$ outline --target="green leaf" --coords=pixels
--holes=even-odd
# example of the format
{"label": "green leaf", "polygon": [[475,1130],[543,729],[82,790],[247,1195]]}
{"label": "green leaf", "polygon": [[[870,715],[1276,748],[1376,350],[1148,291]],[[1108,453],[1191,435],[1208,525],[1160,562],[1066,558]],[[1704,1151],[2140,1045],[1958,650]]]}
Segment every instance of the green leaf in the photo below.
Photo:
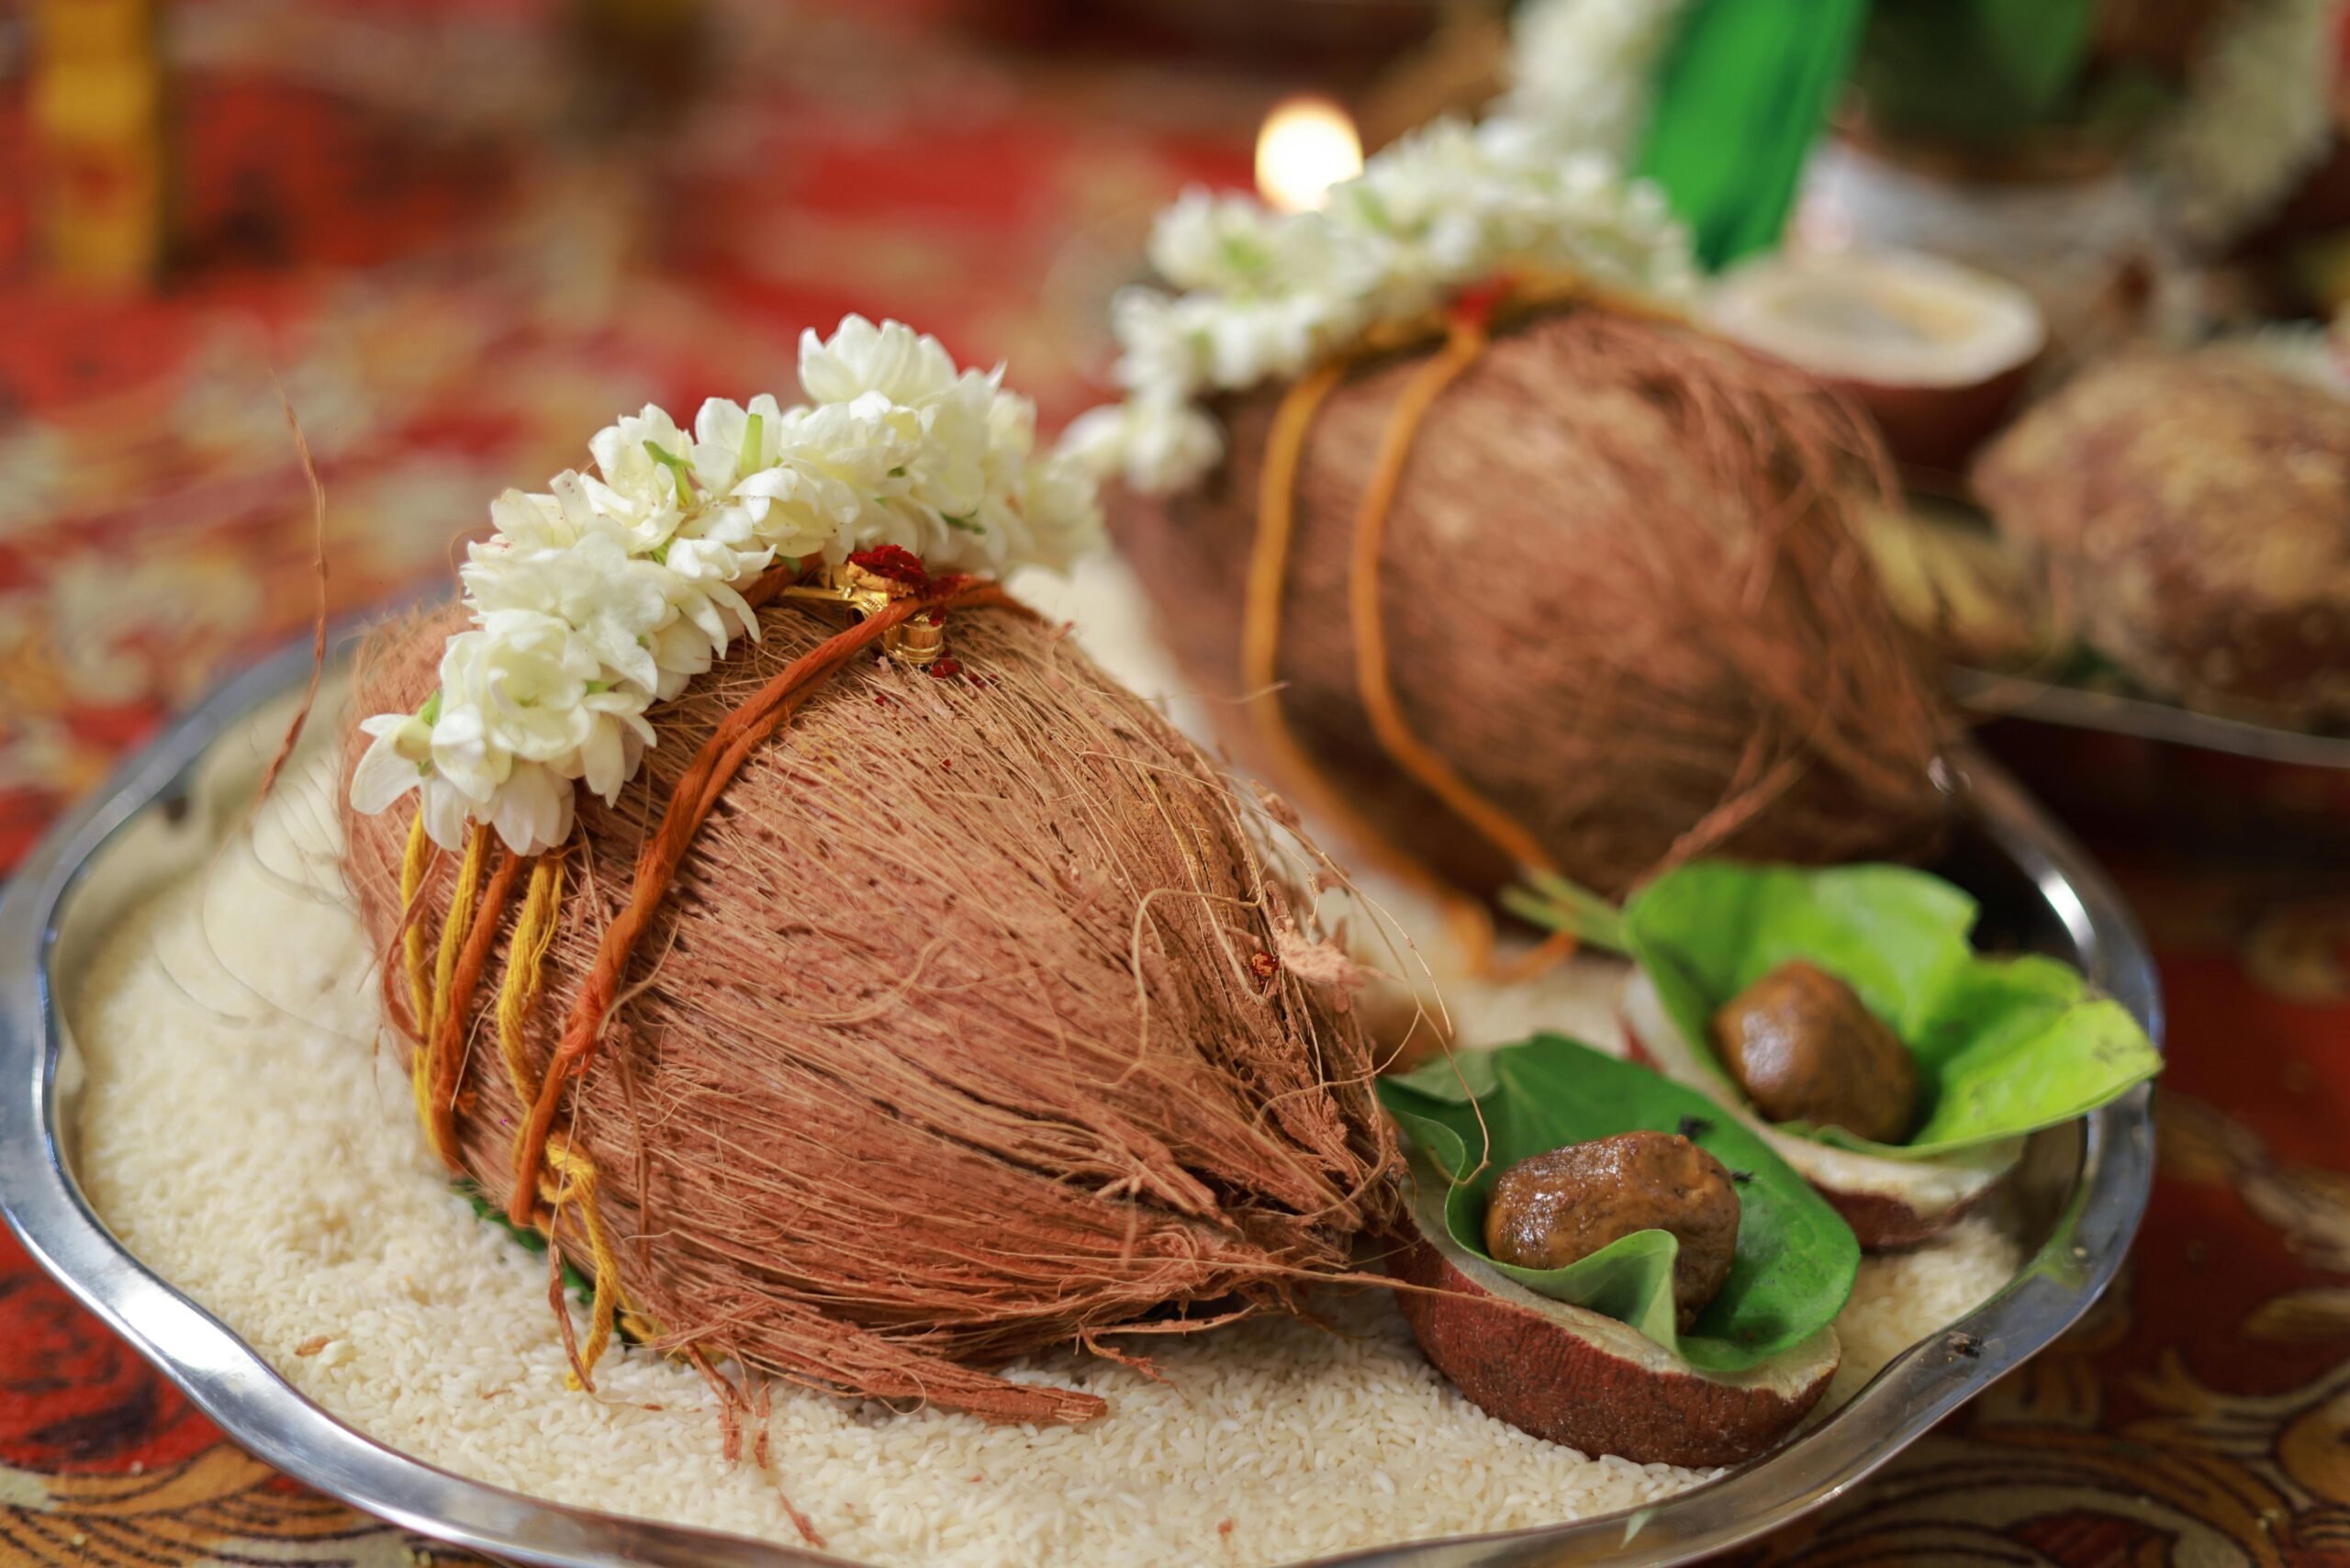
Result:
{"label": "green leaf", "polygon": [[[515,1226],[502,1208],[488,1202],[476,1184],[468,1179],[453,1182],[453,1188],[469,1203],[478,1218],[505,1233],[509,1238],[533,1255],[544,1256],[550,1244],[545,1237],[535,1230]],[[593,1298],[593,1282],[566,1259],[560,1264],[568,1293],[584,1305]]]}
{"label": "green leaf", "polygon": [[1920,1070],[1921,1122],[1907,1144],[1884,1146],[1837,1129],[1786,1124],[1784,1129],[1851,1149],[1892,1159],[1927,1159],[2007,1139],[2078,1117],[2157,1073],[2161,1056],[2120,1003],[2095,994],[2076,969],[2043,956],[1993,958],[1975,954],[1967,939],[1978,912],[1973,899],[1942,879],[1907,868],[1870,865],[1818,869],[1705,860],[1665,875],[1633,898],[1624,923],[1633,956],[1655,985],[1665,1009],[1707,1069],[1729,1082],[1714,1047],[1710,1019],[1724,1002],[1781,964],[1801,958],[1841,978],[1912,1052]]}
{"label": "green leaf", "polygon": [[1632,160],[1633,173],[1656,183],[1689,227],[1701,262],[1715,269],[1777,243],[1795,200],[1802,170],[1847,79],[1869,10],[1864,0],[1700,0],[1690,8],[1659,65],[1648,125]]}
{"label": "green leaf", "polygon": [[[1849,1226],[1760,1138],[1695,1092],[1569,1039],[1547,1035],[1486,1052],[1456,1053],[1459,1072],[1443,1063],[1379,1083],[1380,1098],[1423,1154],[1454,1182],[1446,1202],[1447,1228],[1455,1243],[1539,1294],[1615,1316],[1707,1372],[1739,1372],[1794,1346],[1832,1320],[1852,1288],[1860,1252]],[[1662,1229],[1638,1232],[1562,1270],[1525,1270],[1493,1260],[1483,1245],[1483,1219],[1492,1184],[1502,1170],[1524,1158],[1611,1134],[1644,1129],[1685,1135],[1745,1179],[1739,1187],[1741,1217],[1732,1268],[1724,1286],[1686,1334],[1676,1334],[1670,1288],[1678,1242]]]}
{"label": "green leaf", "polygon": [[1409,1073],[1382,1080],[1382,1084],[1408,1089],[1422,1096],[1451,1103],[1463,1103],[1491,1093],[1498,1084],[1493,1069],[1494,1052],[1487,1050],[1456,1050]]}
{"label": "green leaf", "polygon": [[1530,869],[1526,872],[1527,887],[1505,887],[1499,900],[1508,912],[1544,928],[1570,933],[1584,945],[1621,954],[1628,949],[1622,912],[1599,894],[1552,872]]}

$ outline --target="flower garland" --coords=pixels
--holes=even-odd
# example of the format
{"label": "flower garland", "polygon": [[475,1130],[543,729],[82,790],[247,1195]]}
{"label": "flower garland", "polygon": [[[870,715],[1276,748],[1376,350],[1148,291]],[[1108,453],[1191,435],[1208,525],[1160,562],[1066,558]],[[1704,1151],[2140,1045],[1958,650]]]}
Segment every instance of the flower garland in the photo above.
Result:
{"label": "flower garland", "polygon": [[1599,151],[1620,163],[1628,159],[1651,113],[1657,69],[1689,0],[1531,0],[1512,16],[1506,73],[1510,85],[1494,105],[1495,117],[1557,151]]}
{"label": "flower garland", "polygon": [[2215,24],[2214,36],[2191,69],[2186,99],[2150,134],[2141,160],[2173,224],[2188,241],[2204,247],[2221,246],[2275,212],[2327,148],[2332,124],[2329,97],[2335,68],[2334,35],[2342,17],[2342,0],[2259,0]]}
{"label": "flower garland", "polygon": [[798,369],[808,403],[782,409],[773,396],[705,402],[688,433],[655,406],[622,418],[590,441],[596,473],[563,472],[543,495],[509,490],[491,505],[492,537],[471,545],[460,575],[472,625],[448,639],[436,691],[416,713],[373,715],[360,725],[374,739],[352,778],[352,809],[372,815],[420,790],[420,821],[434,844],[461,850],[470,823],[488,823],[516,855],[541,854],[570,835],[577,783],[612,803],[657,737],[647,713],[723,655],[735,636],[761,634],[741,587],[778,563],[839,565],[853,553],[885,544],[910,550],[932,571],[1001,574],[1024,564],[1062,567],[1100,532],[1094,481],[1065,455],[1035,454],[1034,404],[1002,386],[1002,372],[959,370],[935,338],[851,315],[828,341],[803,334]]}
{"label": "flower garland", "polygon": [[1606,152],[1564,151],[1540,128],[1504,114],[1472,126],[1448,118],[1425,126],[1371,158],[1360,177],[1335,185],[1323,210],[1277,214],[1249,196],[1191,190],[1158,217],[1148,248],[1154,267],[1180,294],[1144,286],[1122,290],[1112,303],[1112,326],[1122,351],[1113,373],[1125,400],[1083,414],[1065,436],[1064,450],[1098,477],[1117,475],[1140,493],[1165,493],[1191,483],[1222,458],[1222,433],[1199,399],[1300,374],[1374,330],[1418,320],[1453,294],[1513,268],[1571,273],[1596,284],[1673,299],[1694,294],[1696,275],[1687,235],[1654,185],[1625,180]]}

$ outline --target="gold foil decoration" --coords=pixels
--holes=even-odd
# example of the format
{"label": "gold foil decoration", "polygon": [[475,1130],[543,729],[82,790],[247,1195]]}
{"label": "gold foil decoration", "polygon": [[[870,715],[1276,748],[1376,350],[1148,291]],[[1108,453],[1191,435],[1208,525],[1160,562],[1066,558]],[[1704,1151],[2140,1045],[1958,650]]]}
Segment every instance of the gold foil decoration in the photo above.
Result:
{"label": "gold foil decoration", "polygon": [[[916,597],[922,590],[917,586],[878,574],[850,561],[822,568],[816,581],[791,585],[781,591],[784,598],[844,605],[860,618],[878,612],[897,599]],[[918,669],[931,666],[946,652],[944,610],[934,610],[913,618],[884,633],[881,645],[887,656]]]}

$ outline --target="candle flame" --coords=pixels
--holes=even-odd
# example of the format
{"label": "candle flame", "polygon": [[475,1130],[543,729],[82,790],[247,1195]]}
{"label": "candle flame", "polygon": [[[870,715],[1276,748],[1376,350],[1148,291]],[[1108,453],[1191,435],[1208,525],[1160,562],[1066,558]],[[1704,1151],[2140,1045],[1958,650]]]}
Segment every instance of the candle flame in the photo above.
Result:
{"label": "candle flame", "polygon": [[1338,105],[1324,96],[1300,95],[1282,100],[1269,113],[1258,138],[1256,152],[1256,182],[1266,203],[1281,211],[1298,211],[1324,207],[1330,186],[1359,174],[1364,165],[1360,144],[1353,121]]}

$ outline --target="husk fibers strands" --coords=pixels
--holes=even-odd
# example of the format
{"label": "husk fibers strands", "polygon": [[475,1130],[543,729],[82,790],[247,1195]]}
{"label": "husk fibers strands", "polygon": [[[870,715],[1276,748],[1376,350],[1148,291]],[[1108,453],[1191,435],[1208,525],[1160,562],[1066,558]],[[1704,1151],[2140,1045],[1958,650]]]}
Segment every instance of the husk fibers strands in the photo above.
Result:
{"label": "husk fibers strands", "polygon": [[[550,1084],[561,1087],[548,1143],[589,1156],[621,1287],[660,1346],[875,1398],[931,1401],[1001,1421],[1081,1420],[1102,1408],[1091,1394],[1003,1382],[986,1363],[1119,1330],[1185,1331],[1222,1314],[1286,1307],[1301,1280],[1345,1271],[1353,1236],[1386,1217],[1393,1148],[1370,1094],[1371,1048],[1353,1017],[1330,1013],[1295,973],[1268,961],[1306,920],[1250,845],[1245,810],[1224,778],[1147,706],[1103,678],[1044,625],[1002,609],[959,609],[951,622],[961,675],[943,679],[867,655],[815,687],[783,731],[751,745],[677,862],[574,1079],[555,1076],[565,1018],[627,910],[667,802],[727,714],[833,633],[822,613],[788,604],[762,611],[765,633],[664,710],[663,739],[614,809],[584,798],[554,929],[545,941],[543,995],[513,1036],[523,1072],[501,1071],[503,981],[466,1010],[454,1056],[474,1064],[451,1099],[461,1162],[497,1203],[514,1202],[515,1140]],[[459,857],[429,857],[411,924],[401,916],[406,823],[372,816],[349,820],[352,882],[395,969],[408,932],[444,930]],[[392,626],[360,669],[358,711],[413,711],[429,690],[453,611]],[[577,1203],[541,1215],[583,1268],[596,1254]],[[531,892],[483,911],[509,960]]]}
{"label": "husk fibers strands", "polygon": [[[1375,584],[1391,700],[1404,731],[1568,877],[1612,894],[1694,855],[1715,852],[1813,861],[1914,853],[1932,844],[1946,809],[1930,768],[1951,727],[1930,672],[1876,587],[1849,514],[1886,474],[1880,444],[1860,416],[1802,374],[1691,329],[1591,304],[1541,314],[1498,333],[1419,413],[1405,461],[1382,464],[1401,403],[1451,348],[1391,354],[1322,389],[1297,457],[1276,674],[1284,727],[1322,774],[1348,780],[1352,815],[1452,884],[1482,892],[1506,884],[1531,857],[1501,848],[1393,756],[1366,701],[1354,622],[1366,596],[1350,578],[1367,496],[1382,473],[1392,486]],[[1159,500],[1127,497],[1113,518],[1184,661],[1210,689],[1256,693],[1270,673],[1237,660],[1247,560],[1282,443],[1271,441],[1283,400],[1276,389],[1226,406],[1231,457],[1202,487]]]}

